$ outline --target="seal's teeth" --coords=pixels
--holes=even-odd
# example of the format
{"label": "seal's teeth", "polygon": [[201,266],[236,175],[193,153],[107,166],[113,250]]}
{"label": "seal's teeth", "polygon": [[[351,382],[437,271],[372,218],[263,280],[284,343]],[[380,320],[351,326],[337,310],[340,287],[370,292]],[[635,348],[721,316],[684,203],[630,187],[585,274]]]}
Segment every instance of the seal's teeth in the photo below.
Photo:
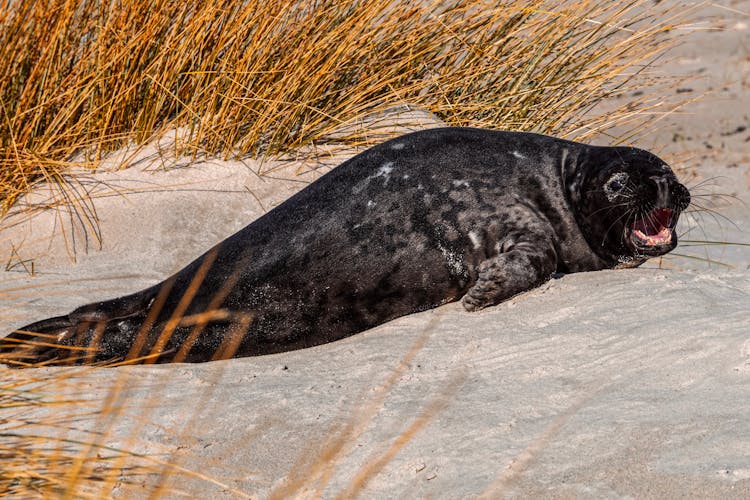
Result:
{"label": "seal's teeth", "polygon": [[666,227],[662,227],[660,231],[656,235],[647,234],[636,228],[633,229],[633,233],[644,245],[651,246],[655,246],[668,244],[672,242],[672,232],[670,228]]}

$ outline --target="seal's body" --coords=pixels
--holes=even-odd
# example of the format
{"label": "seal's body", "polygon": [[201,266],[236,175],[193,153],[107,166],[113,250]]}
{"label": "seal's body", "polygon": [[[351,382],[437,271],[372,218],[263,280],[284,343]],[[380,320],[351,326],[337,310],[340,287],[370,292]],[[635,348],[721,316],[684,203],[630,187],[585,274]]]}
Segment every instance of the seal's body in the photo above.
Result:
{"label": "seal's body", "polygon": [[[653,154],[634,148],[594,147],[541,135],[462,128],[445,128],[418,132],[390,140],[353,157],[223,242],[162,283],[136,294],[81,307],[67,316],[49,319],[24,327],[5,339],[3,350],[20,363],[71,358],[86,361],[133,358],[153,354],[151,360],[200,362],[218,358],[258,355],[301,348],[336,340],[404,315],[461,299],[467,311],[489,306],[543,283],[553,274],[638,265],[650,257],[668,252],[677,244],[674,228],[680,212],[686,208],[691,198],[666,164]],[[86,346],[95,350],[69,350],[61,346]]]}

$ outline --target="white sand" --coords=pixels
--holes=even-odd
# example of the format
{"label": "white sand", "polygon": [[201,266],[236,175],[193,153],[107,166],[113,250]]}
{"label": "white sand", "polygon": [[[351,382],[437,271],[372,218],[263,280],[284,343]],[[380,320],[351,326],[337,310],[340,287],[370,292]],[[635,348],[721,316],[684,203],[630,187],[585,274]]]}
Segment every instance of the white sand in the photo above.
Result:
{"label": "white sand", "polygon": [[[749,498],[750,486],[750,246],[710,247],[708,256],[732,267],[674,256],[638,269],[569,275],[491,309],[470,315],[457,304],[403,318],[339,342],[298,352],[206,364],[102,369],[79,376],[88,398],[106,397],[115,381],[124,381],[123,412],[111,425],[105,444],[164,455],[225,484],[182,479],[172,486],[197,498],[317,491],[327,497],[359,491],[371,498],[510,496],[531,497]],[[0,227],[0,255],[12,269],[0,275],[0,332],[97,300],[131,292],[163,279],[321,174],[295,162],[254,163],[207,162],[164,171],[161,164],[143,161],[128,170],[90,175],[103,246],[82,240],[82,232],[61,213],[44,209],[32,218],[12,214]],[[686,165],[696,168],[700,180],[716,177],[715,186],[695,189],[695,193],[728,192],[750,203],[750,17],[719,9],[726,31],[701,33],[678,51],[670,65],[707,77],[694,83],[695,93],[712,86],[724,100],[692,106],[690,114],[671,116],[660,131],[638,144],[666,155],[695,150]],[[682,229],[692,228],[685,239],[748,241],[749,209],[737,202],[700,198],[700,204],[714,204],[729,220],[686,216]],[[676,252],[706,257],[706,248],[682,246]],[[750,1],[723,2],[726,6],[750,12]],[[24,203],[31,204],[46,199],[43,188]],[[0,377],[19,377],[19,373],[0,368]],[[36,277],[26,273],[33,259]],[[98,430],[102,423],[80,424]]]}

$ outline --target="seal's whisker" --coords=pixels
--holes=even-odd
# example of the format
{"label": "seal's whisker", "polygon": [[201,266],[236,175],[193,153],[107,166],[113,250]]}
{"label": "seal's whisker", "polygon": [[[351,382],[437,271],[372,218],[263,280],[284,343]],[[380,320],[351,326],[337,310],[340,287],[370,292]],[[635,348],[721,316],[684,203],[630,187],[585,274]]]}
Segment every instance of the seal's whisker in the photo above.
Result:
{"label": "seal's whisker", "polygon": [[630,204],[628,203],[618,203],[620,204],[616,204],[608,206],[603,207],[591,213],[591,217],[598,214],[603,211],[611,211],[617,208],[626,206],[630,206]]}
{"label": "seal's whisker", "polygon": [[691,193],[695,190],[704,188],[710,186],[718,186],[718,180],[722,179],[726,179],[726,176],[713,176],[704,179],[694,185],[689,185],[687,186]]}
{"label": "seal's whisker", "polygon": [[691,205],[691,209],[689,209],[685,212],[691,214],[696,215],[702,219],[703,215],[706,214],[712,217],[712,218],[717,225],[721,225],[719,218],[726,222],[730,224],[737,229],[741,229],[736,223],[726,216],[715,209],[701,205],[701,204],[693,202]]}
{"label": "seal's whisker", "polygon": [[604,244],[609,233],[614,226],[623,219],[627,220],[627,217],[630,215],[631,211],[626,211],[626,212],[622,214],[613,221],[607,229],[602,237],[601,246],[604,246]]}

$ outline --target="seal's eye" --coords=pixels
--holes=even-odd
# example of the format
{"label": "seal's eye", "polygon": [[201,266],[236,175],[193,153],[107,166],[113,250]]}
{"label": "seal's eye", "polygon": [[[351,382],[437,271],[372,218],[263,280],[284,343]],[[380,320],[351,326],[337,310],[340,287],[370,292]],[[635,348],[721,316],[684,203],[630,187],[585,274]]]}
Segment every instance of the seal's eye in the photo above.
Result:
{"label": "seal's eye", "polygon": [[613,175],[608,179],[604,186],[604,191],[609,201],[611,201],[620,194],[625,188],[629,177],[627,173],[621,172]]}

